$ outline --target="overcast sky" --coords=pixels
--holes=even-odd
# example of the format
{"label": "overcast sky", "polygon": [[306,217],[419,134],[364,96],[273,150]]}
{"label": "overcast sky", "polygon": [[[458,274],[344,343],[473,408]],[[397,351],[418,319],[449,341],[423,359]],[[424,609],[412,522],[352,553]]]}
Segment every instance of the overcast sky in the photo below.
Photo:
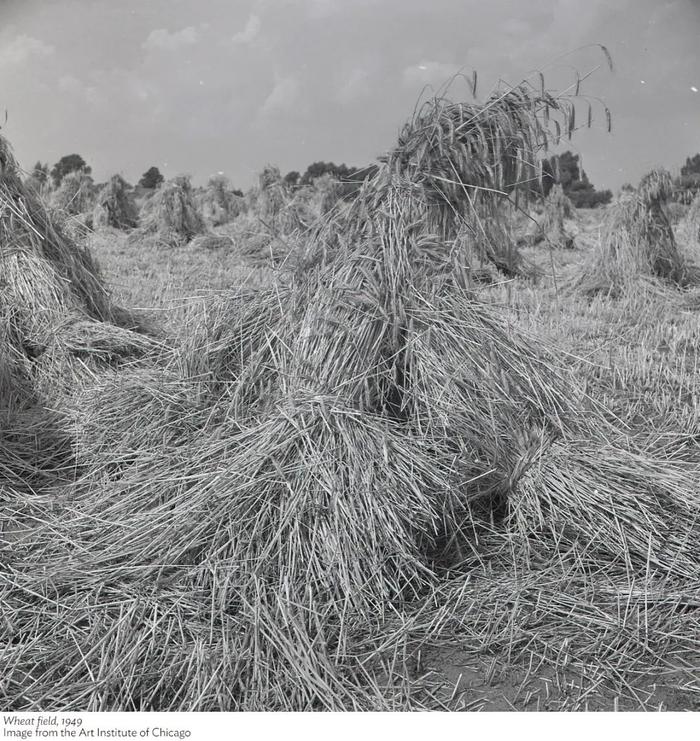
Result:
{"label": "overcast sky", "polygon": [[39,159],[53,164],[61,155],[78,152],[91,164],[97,180],[119,171],[133,183],[153,163],[167,176],[188,172],[199,182],[222,170],[240,187],[248,187],[265,163],[302,171],[315,159],[364,165],[391,146],[425,84],[439,85],[458,70],[478,70],[481,97],[501,78],[515,83],[535,69],[544,69],[548,83],[561,88],[571,77],[570,64],[585,73],[603,62],[598,50],[581,46],[598,43],[608,46],[617,67],[612,75],[603,65],[585,84],[585,92],[603,98],[613,112],[613,135],[604,132],[604,116],[598,115],[595,130],[576,133],[571,148],[581,153],[587,173],[596,186],[615,188],[660,164],[676,172],[686,157],[700,149],[700,0],[224,0],[0,0],[0,108],[9,111],[5,132],[25,169]]}

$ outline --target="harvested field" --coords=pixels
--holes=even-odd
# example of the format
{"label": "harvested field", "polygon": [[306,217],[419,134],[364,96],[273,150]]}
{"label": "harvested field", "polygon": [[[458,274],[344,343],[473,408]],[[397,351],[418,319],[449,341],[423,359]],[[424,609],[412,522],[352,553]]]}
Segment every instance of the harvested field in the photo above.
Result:
{"label": "harvested field", "polygon": [[116,175],[97,198],[95,230],[77,243],[21,177],[8,143],[0,138],[0,519],[0,657],[4,666],[0,700],[7,711],[134,711],[697,710],[700,706],[697,659],[700,654],[700,295],[697,290],[697,202],[674,228],[663,210],[672,190],[668,173],[654,170],[635,190],[602,209],[576,209],[557,185],[543,204],[542,237],[518,247],[517,185],[541,178],[538,160],[576,127],[577,97],[550,93],[538,74],[538,84],[502,85],[481,102],[430,96],[400,130],[396,141],[347,200],[334,199],[329,177],[297,191],[270,165],[243,201],[220,176],[197,195],[188,177],[167,181],[147,200],[139,221],[125,181]]}

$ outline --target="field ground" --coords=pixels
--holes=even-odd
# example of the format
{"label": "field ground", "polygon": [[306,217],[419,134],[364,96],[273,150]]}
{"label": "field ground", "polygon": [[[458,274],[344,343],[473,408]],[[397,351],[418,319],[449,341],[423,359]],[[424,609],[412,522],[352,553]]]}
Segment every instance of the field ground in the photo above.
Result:
{"label": "field ground", "polygon": [[[470,568],[445,573],[433,597],[432,611],[421,624],[421,610],[395,617],[405,637],[402,655],[394,646],[387,657],[378,648],[381,636],[367,639],[366,649],[384,667],[386,684],[392,688],[396,710],[411,706],[458,709],[630,709],[700,710],[700,635],[683,633],[699,629],[700,581],[693,590],[670,574],[649,580],[648,586],[623,565],[588,572],[574,569],[564,561],[542,563],[523,575],[500,573],[495,563],[481,564],[475,555]],[[602,211],[581,212],[578,248],[571,251],[530,248],[525,256],[541,269],[540,279],[514,279],[476,288],[479,298],[495,306],[516,327],[550,343],[576,375],[581,388],[604,407],[606,416],[648,452],[683,466],[700,466],[700,292],[643,285],[625,298],[587,298],[571,288],[571,282],[598,237]],[[272,268],[249,268],[233,251],[221,252],[127,245],[125,235],[111,230],[94,234],[89,241],[118,303],[148,311],[170,336],[176,336],[189,317],[213,293],[245,285],[266,286],[281,278]],[[697,262],[697,245],[685,244],[680,247]],[[504,557],[504,570],[513,564]]]}

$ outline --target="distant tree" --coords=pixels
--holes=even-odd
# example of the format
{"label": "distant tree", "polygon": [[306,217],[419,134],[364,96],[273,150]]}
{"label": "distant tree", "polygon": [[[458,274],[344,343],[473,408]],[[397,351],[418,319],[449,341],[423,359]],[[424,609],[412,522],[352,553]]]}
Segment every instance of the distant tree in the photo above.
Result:
{"label": "distant tree", "polygon": [[290,188],[294,189],[298,186],[301,176],[299,172],[295,170],[292,170],[285,175],[283,179],[284,184]]}
{"label": "distant tree", "polygon": [[577,208],[592,208],[599,205],[609,203],[612,198],[612,192],[608,190],[598,191],[590,182],[584,170],[580,168],[579,155],[574,155],[570,150],[559,155],[555,155],[542,163],[543,176],[542,189],[545,198],[554,183],[560,183],[565,194]]}
{"label": "distant tree", "polygon": [[327,173],[335,170],[336,166],[332,163],[327,163],[322,161],[318,161],[309,165],[301,178],[300,184],[305,185],[311,185],[315,179],[322,176]]}
{"label": "distant tree", "polygon": [[31,171],[30,176],[32,178],[37,182],[43,185],[48,180],[50,173],[50,169],[48,163],[42,163],[39,161],[37,161]]}
{"label": "distant tree", "polygon": [[700,192],[700,152],[692,157],[687,158],[685,164],[681,167],[680,176],[674,180],[675,200],[688,204],[692,202],[696,194]]}
{"label": "distant tree", "polygon": [[328,174],[340,181],[348,179],[356,170],[355,168],[349,168],[344,164],[338,165],[332,162],[317,161],[307,167],[307,169],[301,179],[301,185],[309,185],[317,178],[322,176]]}
{"label": "distant tree", "polygon": [[700,175],[700,153],[696,153],[691,159],[690,157],[686,159],[685,165],[681,167],[681,176],[696,175]]}
{"label": "distant tree", "polygon": [[45,194],[48,187],[50,172],[49,165],[37,161],[32,170],[26,178],[25,181],[25,185],[36,193],[39,194]]}
{"label": "distant tree", "polygon": [[139,187],[146,189],[155,189],[164,181],[164,177],[156,166],[151,166],[142,176],[138,184]]}
{"label": "distant tree", "polygon": [[344,200],[352,200],[358,193],[364,181],[374,176],[379,166],[373,164],[362,168],[350,167],[344,164],[338,165],[332,162],[319,161],[308,166],[299,183],[301,185],[310,185],[318,178],[328,175],[339,182],[340,186],[334,190],[338,197]]}
{"label": "distant tree", "polygon": [[81,172],[87,175],[91,174],[91,168],[79,154],[70,154],[62,157],[53,167],[50,174],[56,187],[60,185],[63,179],[68,173],[75,172]]}

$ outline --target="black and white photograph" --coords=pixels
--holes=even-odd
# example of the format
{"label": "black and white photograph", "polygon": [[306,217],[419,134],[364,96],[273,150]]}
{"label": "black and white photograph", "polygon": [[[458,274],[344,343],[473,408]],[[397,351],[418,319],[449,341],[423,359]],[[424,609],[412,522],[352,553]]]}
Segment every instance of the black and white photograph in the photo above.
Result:
{"label": "black and white photograph", "polygon": [[0,709],[3,738],[230,738],[196,724],[259,717],[426,713],[454,718],[508,717],[517,734],[516,714],[652,713],[698,719],[700,688],[700,0],[0,0]]}

